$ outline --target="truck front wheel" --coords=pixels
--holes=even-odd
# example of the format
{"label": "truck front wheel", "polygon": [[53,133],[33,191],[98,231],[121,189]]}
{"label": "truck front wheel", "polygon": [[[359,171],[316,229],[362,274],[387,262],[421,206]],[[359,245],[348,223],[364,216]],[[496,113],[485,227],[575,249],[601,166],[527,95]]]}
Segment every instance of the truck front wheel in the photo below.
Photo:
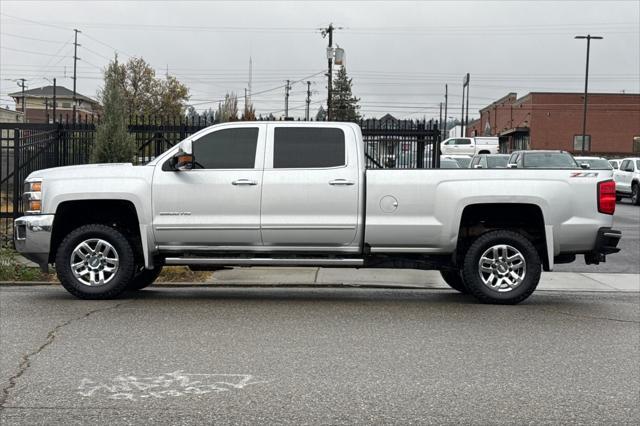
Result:
{"label": "truck front wheel", "polygon": [[122,233],[111,227],[100,224],[91,224],[79,227],[68,234],[61,243],[57,251],[55,264],[58,277],[65,289],[78,298],[87,299],[111,299],[120,295],[126,288],[133,276],[135,263],[133,251],[130,243]]}
{"label": "truck front wheel", "polygon": [[144,268],[138,271],[128,285],[127,290],[131,291],[135,291],[143,289],[153,284],[160,274],[163,268],[162,264],[156,266],[152,269],[148,269]]}
{"label": "truck front wheel", "polygon": [[445,270],[441,270],[440,273],[444,281],[452,288],[464,294],[468,293],[462,278],[461,272],[459,271]]}
{"label": "truck front wheel", "polygon": [[471,244],[464,258],[463,279],[469,292],[482,302],[500,304],[516,304],[521,302],[531,295],[538,285],[542,267],[538,252],[531,242],[524,236],[516,232],[504,230],[497,230],[488,232],[480,236]]}

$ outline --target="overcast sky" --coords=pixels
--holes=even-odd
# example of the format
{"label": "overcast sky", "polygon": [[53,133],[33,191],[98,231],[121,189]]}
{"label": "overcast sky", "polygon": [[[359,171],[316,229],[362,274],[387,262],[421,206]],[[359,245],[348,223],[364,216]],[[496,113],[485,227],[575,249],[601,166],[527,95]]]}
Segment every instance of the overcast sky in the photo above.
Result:
{"label": "overcast sky", "polygon": [[312,115],[326,98],[326,44],[318,29],[333,22],[336,27],[334,43],[345,49],[348,74],[353,78],[354,94],[361,98],[362,112],[368,117],[390,113],[398,117],[437,117],[439,103],[444,101],[444,85],[449,84],[449,116],[459,117],[463,74],[471,73],[470,114],[477,117],[477,110],[511,91],[521,96],[531,91],[584,91],[586,40],[574,40],[574,35],[591,33],[605,38],[592,42],[589,86],[591,92],[640,93],[640,2],[595,1],[591,2],[389,2],[187,2],[183,1],[145,2],[34,2],[1,0],[0,5],[0,105],[15,105],[7,94],[19,90],[14,79],[26,78],[29,89],[49,84],[47,80],[57,76],[58,84],[72,88],[73,54],[73,27],[82,31],[78,38],[78,92],[94,98],[102,83],[101,70],[117,49],[121,57],[141,56],[155,67],[159,75],[168,72],[190,87],[191,102],[199,111],[214,105],[230,90],[243,96],[248,80],[250,56],[253,62],[253,100],[257,113],[281,115],[284,107],[284,80],[295,80],[290,97],[290,115],[303,117],[307,80],[312,81]]}

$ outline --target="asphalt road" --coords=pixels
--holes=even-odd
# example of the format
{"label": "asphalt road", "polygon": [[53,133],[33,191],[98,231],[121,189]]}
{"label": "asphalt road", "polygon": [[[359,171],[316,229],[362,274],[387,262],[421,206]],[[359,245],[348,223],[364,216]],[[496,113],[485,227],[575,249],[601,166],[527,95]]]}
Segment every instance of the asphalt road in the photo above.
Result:
{"label": "asphalt road", "polygon": [[554,271],[571,272],[597,272],[620,273],[640,273],[640,206],[631,205],[629,199],[626,198],[616,204],[616,211],[614,217],[614,229],[622,230],[622,237],[618,246],[622,250],[618,253],[607,256],[607,261],[598,265],[585,265],[583,256],[578,256],[576,262],[562,265],[556,265]]}
{"label": "asphalt road", "polygon": [[165,288],[144,290],[138,297],[106,302],[76,300],[59,287],[0,287],[1,399],[0,424],[51,424],[212,423],[268,424],[421,423],[528,424],[537,423],[640,424],[640,295],[636,293],[589,293],[537,292],[523,304],[511,307],[476,304],[471,298],[451,291],[332,288]]}

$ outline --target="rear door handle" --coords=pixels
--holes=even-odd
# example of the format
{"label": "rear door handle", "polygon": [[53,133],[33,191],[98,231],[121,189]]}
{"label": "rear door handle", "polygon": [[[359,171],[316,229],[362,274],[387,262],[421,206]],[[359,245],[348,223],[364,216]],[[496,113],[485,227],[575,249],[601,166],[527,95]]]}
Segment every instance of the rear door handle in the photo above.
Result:
{"label": "rear door handle", "polygon": [[334,179],[336,180],[332,180],[328,183],[331,185],[338,186],[348,186],[356,184],[354,183],[356,182],[344,179]]}
{"label": "rear door handle", "polygon": [[232,184],[237,186],[240,185],[257,185],[257,181],[248,179],[240,179],[233,181]]}

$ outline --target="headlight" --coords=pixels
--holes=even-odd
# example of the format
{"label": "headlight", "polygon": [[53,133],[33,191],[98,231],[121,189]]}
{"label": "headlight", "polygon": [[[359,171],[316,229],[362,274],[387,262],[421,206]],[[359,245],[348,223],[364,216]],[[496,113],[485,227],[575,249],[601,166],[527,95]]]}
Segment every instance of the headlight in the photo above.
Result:
{"label": "headlight", "polygon": [[42,210],[42,179],[33,178],[25,181],[25,186],[24,199],[26,204],[25,214],[40,214]]}

